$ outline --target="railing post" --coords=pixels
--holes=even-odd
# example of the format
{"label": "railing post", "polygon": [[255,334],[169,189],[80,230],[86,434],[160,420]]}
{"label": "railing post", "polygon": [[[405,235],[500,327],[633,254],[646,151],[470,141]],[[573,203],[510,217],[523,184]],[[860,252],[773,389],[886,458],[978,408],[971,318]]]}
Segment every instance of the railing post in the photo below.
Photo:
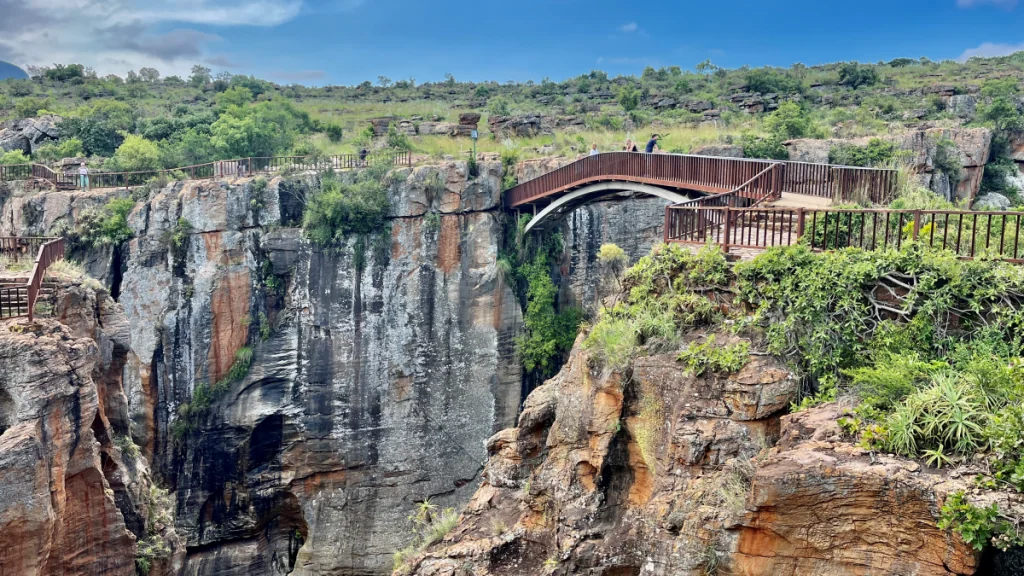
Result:
{"label": "railing post", "polygon": [[731,222],[730,224],[731,214],[730,208],[727,204],[724,209],[724,213],[723,236],[721,244],[724,253],[729,254],[730,232]]}
{"label": "railing post", "polygon": [[798,213],[797,234],[797,240],[799,241],[804,234],[805,224],[805,207],[799,207],[797,213]]}
{"label": "railing post", "polygon": [[921,227],[921,209],[914,210],[913,235],[913,240],[918,240]]}

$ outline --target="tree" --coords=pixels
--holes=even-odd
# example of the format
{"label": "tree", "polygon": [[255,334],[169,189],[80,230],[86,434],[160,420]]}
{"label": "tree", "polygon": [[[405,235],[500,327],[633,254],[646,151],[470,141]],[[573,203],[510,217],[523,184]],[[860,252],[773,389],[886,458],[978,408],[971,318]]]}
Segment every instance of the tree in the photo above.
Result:
{"label": "tree", "polygon": [[211,82],[211,69],[197,64],[192,67],[190,76],[188,82],[195,87],[200,88]]}
{"label": "tree", "polygon": [[841,64],[839,71],[840,84],[856,89],[861,86],[868,86],[876,84],[879,80],[879,76],[877,72],[873,67],[865,65],[861,65],[855,62]]}
{"label": "tree", "polygon": [[640,99],[639,92],[631,86],[626,86],[618,93],[618,100],[620,104],[626,112],[630,112],[636,110],[639,105]]}
{"label": "tree", "polygon": [[218,94],[215,99],[217,109],[222,111],[232,106],[245,106],[253,101],[253,94],[248,88],[240,86],[235,86],[225,91]]}
{"label": "tree", "polygon": [[46,79],[59,82],[67,82],[73,79],[85,77],[85,67],[81,64],[70,64],[66,65],[56,64],[51,68],[44,68],[43,75]]}
{"label": "tree", "polygon": [[445,78],[446,78],[445,82],[448,86],[452,87],[456,85],[456,80],[452,73],[451,74],[450,72],[445,74]]}
{"label": "tree", "polygon": [[141,172],[159,170],[162,166],[160,160],[160,151],[157,145],[141,136],[130,134],[125,134],[123,143],[117,149],[111,160],[111,167],[124,172]]}
{"label": "tree", "polygon": [[378,82],[381,87],[387,88],[392,84],[392,80],[384,75],[380,75],[378,78]]}
{"label": "tree", "polygon": [[712,63],[709,58],[697,64],[695,68],[697,73],[703,75],[709,75],[717,72],[720,68]]}
{"label": "tree", "polygon": [[158,81],[160,77],[160,73],[154,68],[148,67],[144,67],[139,70],[139,77],[143,82],[154,83]]}
{"label": "tree", "polygon": [[775,137],[781,140],[785,140],[804,137],[809,135],[811,131],[811,120],[804,110],[797,104],[793,102],[785,102],[765,119],[765,125],[769,132]]}
{"label": "tree", "polygon": [[108,156],[112,155],[123,140],[122,133],[134,131],[137,117],[135,108],[126,103],[110,100],[97,100],[90,106],[80,108],[60,123],[61,135],[65,138],[78,138],[82,143],[85,154]]}
{"label": "tree", "polygon": [[129,70],[126,76],[126,83],[131,84],[136,84],[141,82],[141,77],[133,70]]}
{"label": "tree", "polygon": [[211,127],[211,143],[223,157],[272,156],[290,149],[293,145],[298,122],[293,110],[288,106],[276,101],[265,101],[243,107],[233,106],[227,109]]}
{"label": "tree", "polygon": [[30,162],[29,157],[25,155],[23,151],[19,150],[15,150],[0,154],[0,165],[9,165],[26,164]]}

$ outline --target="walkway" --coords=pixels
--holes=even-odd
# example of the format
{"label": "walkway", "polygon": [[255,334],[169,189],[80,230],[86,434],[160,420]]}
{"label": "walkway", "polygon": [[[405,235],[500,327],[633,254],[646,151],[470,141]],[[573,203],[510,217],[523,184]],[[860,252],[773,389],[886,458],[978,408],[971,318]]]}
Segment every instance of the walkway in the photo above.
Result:
{"label": "walkway", "polygon": [[[385,162],[397,166],[412,166],[411,152],[396,152],[360,158],[357,154],[322,156],[253,157],[211,162],[197,165],[153,171],[133,172],[91,172],[86,179],[85,188],[110,188],[142,185],[154,178],[163,176],[172,180],[225,178],[277,173],[287,170],[343,170],[363,167],[372,162]],[[44,180],[49,182],[59,189],[77,189],[83,187],[77,169],[69,175],[39,164],[0,165],[0,181]]]}
{"label": "walkway", "polygon": [[784,193],[826,199],[864,198],[876,203],[888,203],[895,193],[897,178],[895,170],[863,168],[792,162],[683,155],[612,152],[586,157],[509,189],[504,195],[506,207],[516,209],[531,208],[536,215],[539,208],[538,221],[550,214],[617,191],[659,195],[677,203],[701,201],[736,207],[755,206],[767,201],[783,199]]}

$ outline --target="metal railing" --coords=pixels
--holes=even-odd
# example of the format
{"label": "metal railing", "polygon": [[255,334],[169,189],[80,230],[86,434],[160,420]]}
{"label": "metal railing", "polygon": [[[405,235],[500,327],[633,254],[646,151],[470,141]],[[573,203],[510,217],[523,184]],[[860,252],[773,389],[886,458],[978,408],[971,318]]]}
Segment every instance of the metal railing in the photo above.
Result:
{"label": "metal railing", "polygon": [[665,241],[692,244],[715,243],[727,251],[732,248],[761,249],[804,242],[813,250],[822,251],[851,247],[873,250],[900,247],[908,241],[918,241],[932,248],[949,250],[961,258],[985,257],[1024,264],[1024,243],[1020,242],[1024,212],[983,212],[930,210],[755,208],[736,209],[728,206],[704,206],[676,205],[666,207]]}
{"label": "metal railing", "polygon": [[[47,238],[45,243],[41,244],[30,276],[27,282],[6,286],[0,286],[0,318],[9,318],[27,315],[30,321],[34,320],[35,309],[47,270],[52,264],[64,258],[65,252],[64,238]],[[35,238],[25,239],[33,241],[41,239]]]}
{"label": "metal railing", "polygon": [[301,170],[339,170],[359,168],[380,162],[385,162],[397,166],[412,166],[411,151],[383,154],[373,154],[363,157],[357,154],[321,156],[254,157],[218,161],[183,167],[150,171],[128,172],[91,172],[83,178],[78,173],[66,174],[38,164],[28,164],[9,166],[0,166],[0,181],[10,181],[36,179],[50,181],[56,188],[103,188],[137,186],[162,176],[174,180],[186,178],[191,179],[211,179],[225,177],[237,177],[275,173],[290,169]]}
{"label": "metal railing", "polygon": [[505,195],[506,206],[512,208],[536,201],[591,182],[606,180],[622,180],[689,189],[710,194],[729,193],[772,166],[778,166],[773,176],[775,189],[784,192],[845,200],[866,199],[879,204],[887,204],[895,194],[897,183],[896,170],[818,164],[686,155],[613,152],[586,157],[509,189]]}

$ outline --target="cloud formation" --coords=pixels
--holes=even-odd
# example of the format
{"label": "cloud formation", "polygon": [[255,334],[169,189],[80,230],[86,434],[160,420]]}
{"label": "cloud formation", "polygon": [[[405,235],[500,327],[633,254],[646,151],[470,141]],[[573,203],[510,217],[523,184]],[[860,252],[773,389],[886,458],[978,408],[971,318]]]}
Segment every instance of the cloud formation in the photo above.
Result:
{"label": "cloud formation", "polygon": [[989,5],[1004,8],[1011,11],[1018,3],[1018,0],[957,0],[957,5],[962,8],[973,8],[973,7]]}
{"label": "cloud formation", "polygon": [[[292,20],[304,10],[303,0],[0,0],[0,59],[10,60],[22,66],[77,62],[93,67],[101,75],[111,73],[122,75],[128,70],[148,66],[158,67],[163,74],[186,74],[194,63],[218,66],[230,60],[227,54],[208,54],[209,45],[223,41],[218,35],[194,29],[190,26],[218,27],[272,27]],[[332,4],[336,9],[345,10],[357,7],[365,0],[336,0]]]}
{"label": "cloud formation", "polygon": [[1020,51],[1024,51],[1024,43],[1018,44],[1011,44],[986,42],[977,47],[965,50],[962,55],[958,58],[958,61],[965,61],[973,57],[993,57],[1006,56]]}
{"label": "cloud formation", "polygon": [[630,33],[636,32],[639,28],[637,22],[630,22],[621,26],[620,28],[621,32]]}

